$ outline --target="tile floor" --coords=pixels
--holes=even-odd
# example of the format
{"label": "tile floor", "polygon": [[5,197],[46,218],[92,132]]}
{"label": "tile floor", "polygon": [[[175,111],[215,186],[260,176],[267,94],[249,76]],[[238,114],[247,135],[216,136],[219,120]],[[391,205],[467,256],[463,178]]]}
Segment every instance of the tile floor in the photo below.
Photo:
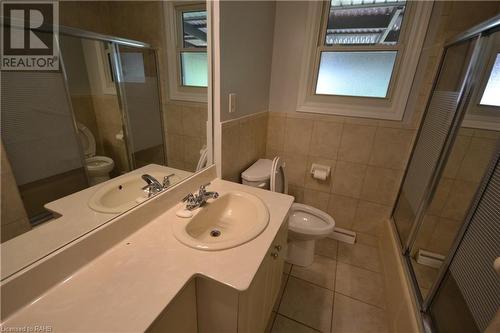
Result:
{"label": "tile floor", "polygon": [[267,332],[276,333],[328,332],[337,333],[382,333],[387,332],[382,276],[376,238],[368,235],[361,235],[356,244],[352,245],[335,241],[331,239],[317,241],[315,261],[310,267],[304,268],[286,264],[282,282],[281,291],[269,323]]}

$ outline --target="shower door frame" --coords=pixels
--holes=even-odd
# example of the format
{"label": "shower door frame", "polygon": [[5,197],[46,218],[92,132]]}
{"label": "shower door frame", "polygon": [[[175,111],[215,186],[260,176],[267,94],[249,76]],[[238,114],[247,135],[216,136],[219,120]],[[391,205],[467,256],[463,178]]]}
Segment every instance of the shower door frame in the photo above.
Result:
{"label": "shower door frame", "polygon": [[[163,104],[160,85],[160,78],[158,53],[158,49],[153,47],[149,44],[144,42],[113,36],[93,32],[61,25],[59,28],[59,34],[99,41],[109,43],[112,51],[111,64],[112,62],[112,70],[116,78],[115,82],[117,97],[120,109],[126,147],[128,163],[131,171],[135,169],[135,161],[133,155],[133,145],[130,133],[130,126],[127,114],[127,104],[126,97],[123,85],[123,80],[121,68],[121,62],[119,58],[120,51],[117,46],[122,46],[148,50],[151,50],[154,54],[157,82],[159,113],[160,113],[164,163],[166,166],[167,158],[166,136],[165,134],[164,123]],[[67,93],[69,97],[68,83],[65,68],[62,60],[61,65]],[[72,116],[74,117],[73,107],[70,98]],[[56,37],[57,43],[59,46],[59,36]],[[77,133],[76,122],[75,120],[75,134]],[[63,61],[63,54],[61,53],[61,58]],[[88,182],[88,174],[85,170],[87,178]]]}
{"label": "shower door frame", "polygon": [[[465,219],[456,236],[432,286],[427,296],[423,299],[411,262],[410,253],[412,247],[415,242],[418,232],[423,223],[423,214],[428,207],[436,191],[438,182],[446,164],[461,123],[465,115],[465,107],[469,103],[473,89],[478,83],[478,78],[476,74],[478,67],[477,61],[482,50],[482,37],[493,29],[500,29],[500,14],[470,29],[463,32],[446,42],[441,58],[438,73],[434,80],[432,91],[435,90],[445,58],[447,49],[458,44],[475,39],[473,43],[473,49],[463,81],[456,112],[447,137],[427,188],[417,211],[407,239],[403,242],[398,231],[394,216],[397,205],[394,205],[390,219],[395,228],[400,245],[407,272],[412,282],[412,290],[422,313],[423,320],[428,328],[430,319],[426,314],[443,280],[461,240],[466,231],[478,202],[490,175],[490,170],[485,174],[470,206]],[[408,171],[407,167],[396,200],[396,204],[401,196],[402,187]],[[426,116],[432,95],[428,99],[425,113],[422,119]],[[415,143],[421,135],[422,127],[420,127]],[[410,162],[415,150],[414,145],[411,153]],[[498,156],[499,147],[498,146],[494,156]],[[493,157],[490,163],[495,162]]]}

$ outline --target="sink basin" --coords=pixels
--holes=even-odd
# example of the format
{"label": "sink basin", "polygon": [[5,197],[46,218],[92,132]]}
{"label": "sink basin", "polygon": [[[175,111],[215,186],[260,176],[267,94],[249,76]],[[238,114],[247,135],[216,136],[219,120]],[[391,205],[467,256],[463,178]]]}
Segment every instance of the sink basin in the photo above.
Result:
{"label": "sink basin", "polygon": [[186,245],[197,249],[210,251],[227,249],[241,245],[257,237],[267,226],[269,222],[269,212],[265,204],[258,197],[246,192],[236,191],[233,191],[222,194],[218,199],[210,200],[203,208],[198,208],[193,217],[189,218],[178,218],[172,226],[174,235],[178,240]]}
{"label": "sink basin", "polygon": [[[126,175],[102,184],[99,189],[95,192],[89,200],[88,204],[91,209],[98,212],[107,213],[121,213],[134,207],[138,204],[148,199],[147,194],[141,189],[146,185],[145,181],[141,178],[142,174],[134,173],[135,174]],[[164,176],[168,176],[169,172],[150,171],[149,174],[161,182],[162,182]],[[175,184],[182,180],[177,174],[170,178],[171,184]]]}

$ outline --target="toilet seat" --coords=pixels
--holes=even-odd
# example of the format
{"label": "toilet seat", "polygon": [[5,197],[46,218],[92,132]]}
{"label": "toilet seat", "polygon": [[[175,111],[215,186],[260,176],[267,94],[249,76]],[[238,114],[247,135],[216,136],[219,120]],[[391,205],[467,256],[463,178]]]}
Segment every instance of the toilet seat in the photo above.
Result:
{"label": "toilet seat", "polygon": [[105,181],[109,179],[109,173],[114,167],[114,162],[111,158],[104,156],[96,156],[96,144],[95,139],[91,131],[84,125],[78,122],[77,121],[78,134],[83,150],[85,157],[85,166],[87,170],[89,178],[89,184],[92,185]]}
{"label": "toilet seat", "polygon": [[289,213],[289,230],[302,235],[308,238],[323,237],[333,232],[335,222],[331,216],[320,210],[310,206],[298,203],[293,203]]}
{"label": "toilet seat", "polygon": [[288,194],[288,184],[284,161],[278,156],[273,159],[270,176],[270,191],[275,192],[286,194]]}

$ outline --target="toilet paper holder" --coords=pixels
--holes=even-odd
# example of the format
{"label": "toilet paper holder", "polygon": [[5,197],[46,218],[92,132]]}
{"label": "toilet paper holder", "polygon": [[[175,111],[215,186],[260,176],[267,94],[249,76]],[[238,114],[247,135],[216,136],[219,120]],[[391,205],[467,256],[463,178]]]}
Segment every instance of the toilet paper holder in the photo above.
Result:
{"label": "toilet paper holder", "polygon": [[324,172],[326,174],[326,178],[328,178],[330,174],[331,170],[331,167],[327,165],[324,165],[313,163],[310,171],[311,175],[314,178],[316,172],[319,171],[322,173]]}

